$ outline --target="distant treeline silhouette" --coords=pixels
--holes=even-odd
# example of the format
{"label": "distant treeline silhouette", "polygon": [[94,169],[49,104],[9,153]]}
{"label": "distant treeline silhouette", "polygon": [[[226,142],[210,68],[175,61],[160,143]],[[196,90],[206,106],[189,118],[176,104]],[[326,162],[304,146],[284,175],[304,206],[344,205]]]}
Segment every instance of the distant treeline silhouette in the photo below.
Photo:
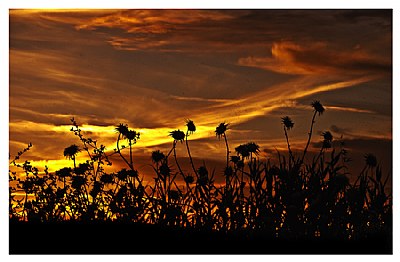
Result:
{"label": "distant treeline silhouette", "polygon": [[[252,142],[239,145],[232,150],[228,142],[230,124],[220,123],[215,130],[216,138],[226,145],[226,161],[223,172],[225,181],[221,184],[215,183],[215,170],[209,170],[205,165],[195,166],[192,159],[189,138],[197,129],[193,120],[186,120],[186,131],[176,130],[170,132],[172,147],[168,152],[154,151],[151,156],[155,182],[144,185],[143,178],[136,168],[132,149],[140,139],[141,134],[120,123],[116,128],[117,137],[114,152],[108,153],[105,146],[90,138],[86,138],[73,117],[71,131],[80,140],[80,145],[72,145],[64,149],[64,156],[73,162],[73,168],[65,167],[53,172],[46,169],[41,172],[28,161],[21,162],[22,155],[31,148],[31,144],[10,161],[10,169],[17,167],[24,171],[24,177],[10,170],[9,175],[9,221],[61,222],[66,220],[79,222],[98,221],[114,221],[133,222],[185,228],[192,230],[226,232],[259,233],[272,238],[322,238],[355,239],[378,233],[390,233],[392,229],[392,197],[387,191],[389,176],[383,176],[375,155],[365,154],[365,165],[354,182],[350,183],[346,167],[348,157],[343,145],[334,145],[332,134],[328,131],[322,133],[322,143],[319,152],[307,163],[310,145],[316,120],[326,110],[319,101],[312,102],[313,114],[304,150],[296,155],[291,148],[288,134],[295,124],[288,115],[281,119],[288,150],[287,157],[278,151],[277,163],[259,160],[259,144]],[[184,172],[178,160],[176,147],[179,142],[185,144],[190,163],[191,172]],[[117,172],[110,173],[105,171],[105,165],[111,165],[110,155],[119,156],[127,166]],[[87,162],[76,164],[76,155],[87,153]]]}

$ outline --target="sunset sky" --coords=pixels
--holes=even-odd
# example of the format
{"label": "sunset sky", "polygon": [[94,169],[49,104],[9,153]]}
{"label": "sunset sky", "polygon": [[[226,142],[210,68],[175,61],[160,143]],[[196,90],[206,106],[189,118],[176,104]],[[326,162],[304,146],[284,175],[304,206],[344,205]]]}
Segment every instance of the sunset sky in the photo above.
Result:
{"label": "sunset sky", "polygon": [[[142,135],[135,147],[134,158],[140,171],[146,176],[152,150],[160,149],[166,154],[173,144],[169,132],[176,129],[186,131],[185,120],[192,119],[198,129],[189,139],[196,166],[205,161],[211,169],[225,160],[225,144],[215,136],[215,127],[222,122],[230,123],[227,135],[231,151],[240,144],[252,141],[259,144],[262,152],[259,157],[273,159],[276,149],[284,152],[287,147],[280,118],[288,115],[296,123],[288,135],[294,151],[300,154],[305,145],[312,115],[311,101],[318,100],[325,106],[326,112],[316,119],[312,149],[317,151],[322,131],[330,131],[337,140],[342,136],[354,167],[360,167],[365,153],[375,153],[385,172],[391,172],[392,155],[392,10],[128,10],[10,10],[9,57],[9,138],[10,154],[14,155],[32,141],[33,147],[26,157],[42,170],[47,164],[51,171],[73,163],[63,156],[64,148],[80,142],[70,131],[70,118],[74,116],[86,136],[99,140],[111,152],[115,146],[117,135],[114,128],[120,123],[125,123]],[[184,145],[178,144],[178,154],[187,165],[188,161]],[[115,170],[124,166],[115,159]],[[85,160],[82,152],[77,160]]]}

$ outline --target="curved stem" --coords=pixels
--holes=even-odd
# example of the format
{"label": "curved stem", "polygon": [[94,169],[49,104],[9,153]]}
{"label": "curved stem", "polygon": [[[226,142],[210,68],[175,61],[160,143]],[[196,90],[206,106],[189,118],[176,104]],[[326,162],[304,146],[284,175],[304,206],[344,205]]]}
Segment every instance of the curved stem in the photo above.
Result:
{"label": "curved stem", "polygon": [[184,177],[183,171],[182,170],[177,160],[176,151],[176,141],[174,141],[173,150],[174,154],[174,158],[177,166],[182,176]]}
{"label": "curved stem", "polygon": [[186,133],[186,138],[185,143],[186,141],[186,146],[188,154],[192,168],[196,176],[197,178],[198,176],[197,172],[196,170],[194,166],[194,165],[190,151],[188,141],[188,135],[189,129]]}
{"label": "curved stem", "polygon": [[129,167],[130,168],[133,170],[133,166],[131,165],[130,164],[122,154],[119,147],[119,143],[121,135],[122,134],[119,134],[117,140],[117,151],[118,153],[124,161]]}
{"label": "curved stem", "polygon": [[130,154],[130,164],[133,170],[133,166],[132,151],[132,144],[131,140],[129,140],[129,144]]}
{"label": "curved stem", "polygon": [[305,148],[303,154],[301,162],[302,164],[304,161],[304,159],[307,152],[308,147],[310,143],[313,129],[313,126],[315,122],[315,118],[317,113],[317,111],[314,111],[314,114],[312,119],[311,124],[310,130],[307,143]]}
{"label": "curved stem", "polygon": [[287,143],[288,150],[289,154],[289,159],[291,159],[294,163],[294,159],[291,149],[288,136],[286,127],[284,125],[284,131]]}
{"label": "curved stem", "polygon": [[227,138],[225,131],[223,134],[225,142],[227,154],[226,159],[226,167],[228,167],[229,163],[229,151],[230,153],[229,148]]}

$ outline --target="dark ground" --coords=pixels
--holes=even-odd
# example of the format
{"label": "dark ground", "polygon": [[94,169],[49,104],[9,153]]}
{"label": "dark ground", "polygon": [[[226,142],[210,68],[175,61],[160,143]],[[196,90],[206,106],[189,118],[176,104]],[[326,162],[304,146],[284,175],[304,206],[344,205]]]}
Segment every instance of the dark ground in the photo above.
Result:
{"label": "dark ground", "polygon": [[250,237],[238,233],[229,235],[215,232],[202,232],[178,228],[165,227],[154,225],[128,224],[113,222],[101,222],[79,223],[73,222],[51,223],[38,223],[16,222],[10,221],[9,228],[9,254],[16,254],[393,254],[391,234],[380,234],[372,235],[364,239],[354,240],[310,239],[295,239],[291,240],[273,239],[258,235]]}

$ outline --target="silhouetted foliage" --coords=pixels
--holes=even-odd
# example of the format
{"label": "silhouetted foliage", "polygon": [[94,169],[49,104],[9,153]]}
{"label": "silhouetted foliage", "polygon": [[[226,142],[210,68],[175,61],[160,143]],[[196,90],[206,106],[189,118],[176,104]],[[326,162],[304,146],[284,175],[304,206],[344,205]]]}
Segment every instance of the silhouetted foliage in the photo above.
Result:
{"label": "silhouetted foliage", "polygon": [[[310,143],[316,114],[321,115],[325,109],[319,101],[313,101],[312,106],[314,111],[307,143],[301,156],[295,156],[291,150],[287,131],[294,127],[293,121],[287,116],[282,118],[289,154],[288,160],[279,153],[278,163],[264,162],[259,157],[260,147],[254,141],[235,146],[236,155],[229,158],[229,147],[226,135],[228,124],[220,122],[215,131],[218,138],[224,137],[227,150],[226,167],[221,171],[226,181],[220,185],[215,183],[216,170],[209,170],[204,163],[196,167],[191,156],[187,138],[197,130],[193,120],[186,120],[187,134],[179,130],[170,132],[173,142],[171,150],[166,154],[158,150],[152,152],[151,159],[154,172],[153,183],[143,183],[144,176],[134,167],[132,147],[140,138],[140,134],[121,123],[115,128],[118,134],[115,151],[111,152],[91,138],[85,138],[75,120],[71,119],[73,132],[81,142],[81,148],[74,144],[64,149],[64,156],[74,161],[74,168],[64,167],[52,173],[45,169],[42,173],[28,161],[19,163],[21,157],[32,145],[19,152],[10,163],[10,167],[18,167],[25,175],[20,177],[16,172],[9,172],[9,216],[12,221],[124,221],[180,227],[199,230],[210,230],[224,232],[258,232],[266,236],[279,239],[322,238],[355,239],[364,237],[375,232],[390,232],[392,227],[392,197],[386,192],[389,175],[384,178],[375,156],[371,154],[365,154],[365,167],[351,185],[345,165],[348,161],[346,149],[335,147],[332,134],[328,131],[322,133],[323,142],[319,154],[306,164],[304,160]],[[177,142],[185,141],[192,168],[192,174],[181,170],[176,153]],[[114,173],[105,172],[104,166],[113,164],[108,160],[111,155],[118,155],[127,166]],[[76,155],[80,152],[86,152],[88,161],[76,165]],[[176,166],[171,165],[170,160],[172,152]]]}

